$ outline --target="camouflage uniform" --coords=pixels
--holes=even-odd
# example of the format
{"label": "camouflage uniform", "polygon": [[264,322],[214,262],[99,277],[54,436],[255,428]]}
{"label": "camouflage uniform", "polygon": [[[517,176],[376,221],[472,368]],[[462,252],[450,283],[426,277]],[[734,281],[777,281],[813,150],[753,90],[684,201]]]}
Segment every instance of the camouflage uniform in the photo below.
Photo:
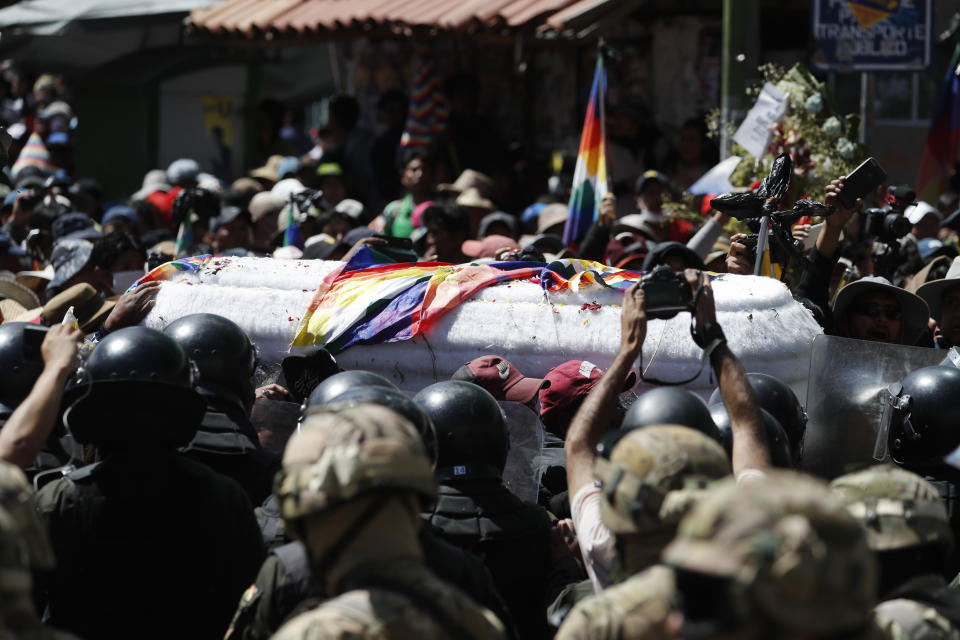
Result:
{"label": "camouflage uniform", "polygon": [[18,468],[0,460],[0,639],[15,638],[19,640],[69,640],[75,638],[70,634],[57,631],[42,625],[34,610],[31,598],[32,582],[31,570],[48,570],[54,567],[54,558],[46,534],[35,512],[33,501],[33,492],[24,475]]}
{"label": "camouflage uniform", "polygon": [[[415,428],[397,413],[378,405],[364,404],[311,415],[290,441],[285,452],[282,475],[278,477],[276,492],[289,533],[303,540],[309,548],[316,580],[322,580],[334,563],[349,561],[351,539],[364,533],[370,519],[389,501],[417,496],[429,499],[436,491],[432,467]],[[503,638],[503,626],[491,612],[478,606],[456,588],[439,580],[425,567],[421,558],[410,555],[391,555],[388,562],[377,558],[357,563],[335,584],[339,595],[288,621],[273,637],[282,640],[310,638]],[[318,519],[314,516],[353,504],[362,505],[367,500],[372,500],[353,521],[339,521],[346,531],[338,536],[321,535],[321,548],[311,546],[311,527],[329,526],[332,519]],[[399,545],[416,546],[416,539],[396,541]],[[412,527],[420,524],[416,514],[411,513]],[[399,525],[394,536],[404,531]]]}
{"label": "camouflage uniform", "polygon": [[[712,482],[730,474],[730,464],[721,446],[700,432],[681,426],[657,426],[636,429],[623,436],[614,446],[609,459],[597,455],[594,473],[603,488],[601,510],[602,521],[621,541],[638,540],[645,544],[647,556],[656,557],[673,534],[681,517]],[[656,638],[663,634],[662,623],[666,616],[674,590],[673,572],[663,566],[654,566],[577,604],[559,629],[557,640],[587,639]]]}
{"label": "camouflage uniform", "polygon": [[[953,536],[946,510],[935,487],[919,476],[898,467],[878,466],[837,478],[832,483],[833,489],[844,498],[849,511],[865,526],[869,547],[877,553],[882,567],[887,554],[904,550],[927,548],[946,562],[953,545]],[[960,640],[960,595],[949,589],[943,576],[926,572],[920,567],[917,574],[881,596],[885,599],[875,609],[877,621],[892,638],[908,640],[931,639]]]}

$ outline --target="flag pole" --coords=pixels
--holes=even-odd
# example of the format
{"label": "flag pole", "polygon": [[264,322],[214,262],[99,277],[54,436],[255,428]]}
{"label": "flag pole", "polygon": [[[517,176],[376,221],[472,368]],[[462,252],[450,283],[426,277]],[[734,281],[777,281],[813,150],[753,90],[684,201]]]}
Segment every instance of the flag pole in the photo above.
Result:
{"label": "flag pole", "polygon": [[605,109],[605,100],[607,80],[604,59],[606,52],[606,46],[605,39],[601,36],[598,41],[598,61],[601,68],[601,83],[599,99],[599,113],[601,133],[601,142],[603,149],[603,155],[607,186],[607,192],[612,193],[611,175],[610,168],[608,161]]}

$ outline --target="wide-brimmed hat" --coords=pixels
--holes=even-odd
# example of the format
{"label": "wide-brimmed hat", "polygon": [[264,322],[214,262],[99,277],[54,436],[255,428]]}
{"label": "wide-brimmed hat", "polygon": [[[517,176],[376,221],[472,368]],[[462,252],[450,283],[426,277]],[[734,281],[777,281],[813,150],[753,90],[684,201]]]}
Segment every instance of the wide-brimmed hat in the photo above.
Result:
{"label": "wide-brimmed hat", "polygon": [[[910,276],[904,286],[907,291],[916,294],[918,289],[929,281],[932,282],[936,279],[931,279],[931,273],[945,267],[948,269],[951,263],[951,259],[943,255],[935,257],[925,265],[922,269],[912,276]],[[931,303],[928,302],[928,308]]]}
{"label": "wide-brimmed hat", "polygon": [[881,291],[892,294],[900,306],[902,315],[900,343],[906,345],[914,345],[927,328],[930,315],[930,311],[926,302],[920,297],[892,284],[885,278],[877,276],[866,276],[843,287],[837,295],[832,308],[834,318],[841,318],[846,316],[850,306],[859,296],[870,291]]}
{"label": "wide-brimmed hat", "polygon": [[451,193],[460,194],[471,188],[477,189],[481,196],[485,198],[492,199],[495,189],[495,182],[488,176],[472,169],[465,169],[458,177],[453,184],[445,183],[438,185],[437,191],[441,193]]}
{"label": "wide-brimmed hat", "polygon": [[253,222],[256,222],[268,214],[276,214],[283,208],[285,201],[283,197],[270,191],[263,191],[254,194],[249,203],[248,208]]}
{"label": "wide-brimmed hat", "polygon": [[492,201],[483,197],[478,189],[474,187],[470,187],[461,193],[456,200],[456,204],[465,207],[484,209],[492,212],[496,208]]}
{"label": "wide-brimmed hat", "polygon": [[94,332],[99,328],[116,304],[115,299],[107,299],[92,286],[86,283],[80,283],[69,288],[55,296],[42,306],[28,309],[15,320],[26,322],[40,322],[47,326],[59,324],[70,307],[74,307],[74,313],[78,321],[79,328],[86,333]]}
{"label": "wide-brimmed hat", "polygon": [[143,179],[141,188],[131,196],[131,200],[143,200],[152,193],[157,191],[168,192],[172,188],[168,181],[166,171],[162,169],[154,169],[147,172]]}
{"label": "wide-brimmed hat", "polygon": [[561,223],[565,223],[569,216],[569,210],[566,205],[559,203],[555,203],[546,206],[537,218],[537,230],[538,234],[544,233],[549,229],[554,226]]}
{"label": "wide-brimmed hat", "polygon": [[684,244],[677,242],[669,241],[651,246],[643,265],[643,270],[648,271],[652,269],[663,261],[667,255],[672,253],[681,255],[687,264],[688,268],[704,269],[704,265],[703,261],[698,254]]}
{"label": "wide-brimmed hat", "polygon": [[54,276],[49,285],[51,287],[59,287],[77,274],[86,266],[90,259],[93,251],[93,243],[82,239],[65,239],[57,244],[54,248],[51,257],[51,262],[55,271]]}
{"label": "wide-brimmed hat", "polygon": [[11,300],[28,309],[40,306],[40,301],[37,295],[27,287],[13,279],[4,278],[0,278],[0,300]]}
{"label": "wide-brimmed hat", "polygon": [[21,271],[17,272],[16,277],[17,282],[34,291],[37,291],[47,286],[54,276],[54,269],[52,265],[48,265],[42,270],[37,270]]}
{"label": "wide-brimmed hat", "polygon": [[956,257],[953,261],[944,278],[925,283],[917,289],[917,295],[925,301],[929,308],[930,312],[930,316],[939,322],[941,318],[942,297],[945,291],[953,286],[960,285],[960,257]]}
{"label": "wide-brimmed hat", "polygon": [[611,234],[613,237],[622,232],[638,233],[652,240],[656,239],[657,235],[647,219],[641,214],[630,214],[620,218],[615,221]]}
{"label": "wide-brimmed hat", "polygon": [[269,157],[264,165],[250,171],[249,176],[274,182],[278,181],[277,168],[284,157],[278,154]]}

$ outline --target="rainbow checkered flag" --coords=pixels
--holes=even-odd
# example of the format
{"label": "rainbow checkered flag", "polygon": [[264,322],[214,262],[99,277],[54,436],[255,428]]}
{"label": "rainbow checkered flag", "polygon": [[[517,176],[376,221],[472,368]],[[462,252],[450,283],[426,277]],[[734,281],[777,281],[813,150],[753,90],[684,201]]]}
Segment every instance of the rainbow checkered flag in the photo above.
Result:
{"label": "rainbow checkered flag", "polygon": [[578,156],[573,179],[571,196],[569,204],[569,216],[564,227],[563,240],[564,244],[570,246],[576,245],[584,236],[597,218],[601,201],[609,191],[606,161],[606,141],[604,101],[607,83],[602,54],[598,54],[594,78],[583,127]]}

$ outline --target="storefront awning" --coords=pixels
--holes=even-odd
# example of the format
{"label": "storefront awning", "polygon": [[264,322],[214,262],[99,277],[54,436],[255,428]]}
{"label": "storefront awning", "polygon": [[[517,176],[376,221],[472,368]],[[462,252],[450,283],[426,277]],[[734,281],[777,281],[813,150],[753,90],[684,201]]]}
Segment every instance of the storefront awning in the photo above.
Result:
{"label": "storefront awning", "polygon": [[[185,12],[215,5],[217,0],[71,0],[67,3],[63,0],[23,0],[0,10],[0,29],[16,28],[25,32],[37,35],[48,35],[55,34],[73,21],[82,20],[91,20]],[[11,2],[0,2],[0,7]]]}
{"label": "storefront awning", "polygon": [[192,33],[219,37],[253,39],[308,39],[327,36],[436,34],[441,32],[510,35],[520,32],[547,37],[575,38],[587,35],[598,22],[631,10],[640,4],[634,0],[223,0],[214,7],[191,11],[190,20]]}

